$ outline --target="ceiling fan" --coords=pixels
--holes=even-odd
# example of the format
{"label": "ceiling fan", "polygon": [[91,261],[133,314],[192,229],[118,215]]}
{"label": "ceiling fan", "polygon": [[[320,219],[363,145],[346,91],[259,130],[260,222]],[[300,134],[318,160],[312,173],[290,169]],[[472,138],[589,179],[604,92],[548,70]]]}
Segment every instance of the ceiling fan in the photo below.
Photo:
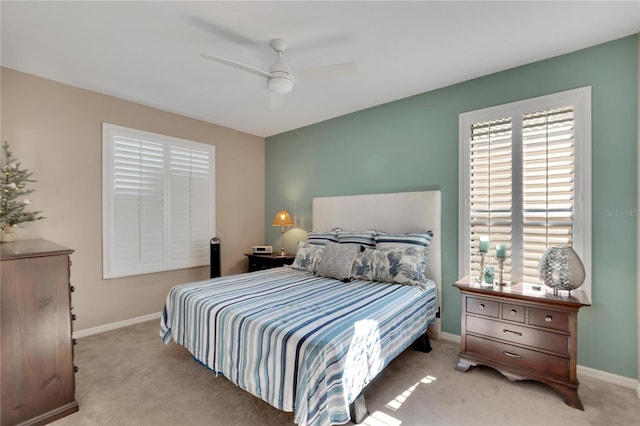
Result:
{"label": "ceiling fan", "polygon": [[343,74],[350,73],[355,71],[355,64],[351,62],[318,67],[292,72],[290,67],[282,61],[282,56],[286,49],[287,45],[286,40],[279,38],[270,41],[270,47],[276,52],[276,60],[270,68],[268,72],[260,69],[209,53],[202,53],[201,57],[248,72],[266,79],[267,87],[271,92],[278,94],[287,94],[293,90],[295,82],[301,79],[306,79],[319,78]]}

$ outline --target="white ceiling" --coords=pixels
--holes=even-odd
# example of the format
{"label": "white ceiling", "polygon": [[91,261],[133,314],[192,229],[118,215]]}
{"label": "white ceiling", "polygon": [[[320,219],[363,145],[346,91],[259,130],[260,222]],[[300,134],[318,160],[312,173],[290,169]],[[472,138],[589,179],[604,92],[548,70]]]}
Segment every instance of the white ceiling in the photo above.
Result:
{"label": "white ceiling", "polygon": [[[261,136],[268,136],[491,73],[573,51],[640,32],[640,1],[558,1],[382,2],[268,2],[147,2],[35,2],[1,1],[1,62],[3,66]],[[356,73],[317,80],[299,82],[280,108],[272,110],[264,78],[200,58],[200,53],[209,52],[268,71],[275,54],[267,45],[273,37],[285,38],[290,46],[284,59],[294,70],[350,61],[356,62]]]}

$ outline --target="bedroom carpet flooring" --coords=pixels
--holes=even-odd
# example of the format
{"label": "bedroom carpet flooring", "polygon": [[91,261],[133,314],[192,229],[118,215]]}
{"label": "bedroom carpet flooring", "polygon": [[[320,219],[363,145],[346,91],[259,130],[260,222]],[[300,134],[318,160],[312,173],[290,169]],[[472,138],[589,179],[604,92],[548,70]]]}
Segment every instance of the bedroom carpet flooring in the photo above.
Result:
{"label": "bedroom carpet flooring", "polygon": [[[54,422],[54,426],[96,425],[101,426],[113,425],[268,426],[293,425],[293,414],[281,412],[238,388],[223,377],[217,377],[193,359],[185,349],[176,344],[164,345],[158,337],[159,320],[144,323],[80,339],[76,348],[76,365],[80,368],[76,378],[76,395],[81,411]],[[567,407],[558,395],[548,387],[534,382],[511,382],[490,368],[476,367],[464,373],[454,370],[457,360],[458,345],[450,341],[433,341],[433,352],[425,354],[408,349],[389,365],[368,387],[365,394],[370,415],[363,424],[367,426],[484,425],[498,426],[541,425],[636,425],[640,416],[640,402],[633,390],[590,378],[582,378],[579,393],[585,407],[585,412]]]}

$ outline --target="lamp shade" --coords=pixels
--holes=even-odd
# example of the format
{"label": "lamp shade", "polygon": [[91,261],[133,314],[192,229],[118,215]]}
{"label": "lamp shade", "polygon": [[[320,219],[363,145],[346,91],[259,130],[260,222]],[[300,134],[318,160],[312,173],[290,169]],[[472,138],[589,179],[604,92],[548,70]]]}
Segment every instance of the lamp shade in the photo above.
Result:
{"label": "lamp shade", "polygon": [[294,226],[295,224],[289,213],[285,210],[280,210],[276,215],[272,223],[272,226]]}

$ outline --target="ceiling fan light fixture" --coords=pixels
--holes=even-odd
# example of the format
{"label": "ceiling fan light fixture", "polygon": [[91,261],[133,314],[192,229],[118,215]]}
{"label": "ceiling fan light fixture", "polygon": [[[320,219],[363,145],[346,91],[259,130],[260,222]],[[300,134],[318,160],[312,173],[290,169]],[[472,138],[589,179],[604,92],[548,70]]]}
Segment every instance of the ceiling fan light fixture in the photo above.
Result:
{"label": "ceiling fan light fixture", "polygon": [[267,87],[270,91],[281,94],[286,94],[292,91],[293,87],[293,82],[289,78],[285,77],[272,77],[267,80]]}

